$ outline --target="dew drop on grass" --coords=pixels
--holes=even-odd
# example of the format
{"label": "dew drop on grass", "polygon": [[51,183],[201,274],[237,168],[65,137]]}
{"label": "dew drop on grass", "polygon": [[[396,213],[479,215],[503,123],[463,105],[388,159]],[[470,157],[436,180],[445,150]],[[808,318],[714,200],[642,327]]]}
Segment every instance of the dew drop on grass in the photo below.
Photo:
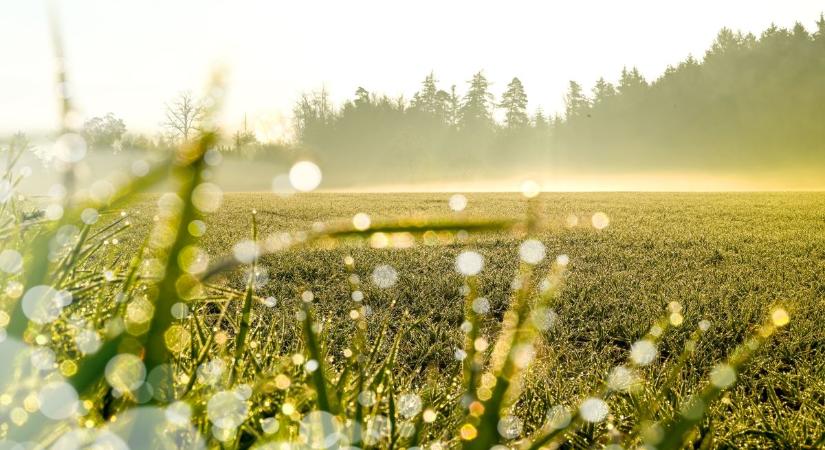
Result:
{"label": "dew drop on grass", "polygon": [[591,423],[595,423],[604,420],[609,412],[609,408],[606,402],[598,398],[591,397],[582,402],[579,408],[580,415],[583,420]]}
{"label": "dew drop on grass", "polygon": [[52,371],[55,365],[55,354],[51,349],[43,347],[32,349],[30,357],[30,361],[33,367],[42,371]]}
{"label": "dew drop on grass", "polygon": [[150,167],[148,163],[145,160],[139,159],[132,163],[131,168],[131,172],[134,176],[139,177],[143,177],[149,173]]}
{"label": "dew drop on grass", "polygon": [[360,404],[365,407],[370,407],[375,403],[376,399],[376,394],[370,390],[366,390],[359,393],[357,399]]}
{"label": "dew drop on grass", "polygon": [[546,416],[548,427],[552,430],[562,429],[568,426],[571,420],[571,415],[567,408],[561,405],[556,405],[549,409]]}
{"label": "dew drop on grass", "polygon": [[85,157],[87,150],[87,143],[83,137],[74,133],[67,133],[60,136],[55,142],[53,149],[54,155],[56,159],[64,163],[75,163],[80,161]]}
{"label": "dew drop on grass", "polygon": [[200,237],[204,235],[206,231],[206,225],[203,221],[199,220],[193,220],[188,224],[187,229],[191,236],[196,237]]}
{"label": "dew drop on grass", "polygon": [[216,149],[209,149],[204,155],[204,161],[209,165],[214,167],[220,165],[223,160],[223,156],[222,156],[221,152]]}
{"label": "dew drop on grass", "polygon": [[251,386],[247,384],[241,384],[236,386],[234,390],[242,399],[246,400],[250,399],[253,393],[253,390]]}
{"label": "dew drop on grass", "polygon": [[39,406],[40,412],[45,416],[54,420],[60,420],[69,418],[77,412],[79,408],[78,395],[75,389],[68,383],[61,381],[56,381],[47,384],[41,388],[38,394]]}
{"label": "dew drop on grass", "polygon": [[509,440],[518,438],[521,434],[523,426],[522,420],[513,415],[506,415],[500,419],[497,425],[497,430],[502,437]]}
{"label": "dew drop on grass", "polygon": [[176,426],[181,427],[188,425],[191,419],[192,410],[189,404],[183,401],[177,401],[170,404],[164,410],[165,417],[168,422]]}
{"label": "dew drop on grass", "polygon": [[591,222],[594,228],[601,230],[605,228],[609,225],[610,221],[608,217],[605,213],[601,212],[597,212],[591,217]]}
{"label": "dew drop on grass", "polygon": [[636,384],[638,380],[633,370],[624,366],[618,366],[613,368],[608,376],[607,384],[610,389],[616,391],[627,391]]}
{"label": "dew drop on grass", "polygon": [[460,194],[455,194],[450,197],[448,204],[450,209],[456,212],[463,211],[466,207],[468,203],[467,199],[464,195]]}
{"label": "dew drop on grass", "polygon": [[647,365],[653,362],[657,355],[657,349],[656,344],[649,340],[640,340],[631,345],[630,357],[633,362],[641,366]]}
{"label": "dew drop on grass", "polygon": [[33,322],[41,325],[52,322],[58,318],[62,310],[63,306],[62,295],[56,290],[50,286],[43,285],[33,287],[26,292],[22,300],[22,309],[27,318]]}
{"label": "dew drop on grass", "polygon": [[422,405],[422,400],[418,395],[411,393],[404,393],[399,396],[398,403],[398,411],[404,418],[409,419],[415,416],[421,411]]}
{"label": "dew drop on grass", "polygon": [[175,319],[182,320],[188,317],[189,313],[189,308],[187,304],[182,302],[177,302],[171,306],[171,312],[172,315]]}
{"label": "dew drop on grass", "polygon": [[720,389],[724,389],[733,385],[736,380],[736,372],[734,368],[727,364],[719,364],[713,368],[710,374],[710,380],[713,385]]}
{"label": "dew drop on grass", "polygon": [[385,265],[376,266],[372,273],[371,277],[374,284],[380,288],[389,288],[396,284],[398,277],[397,271],[392,266],[384,264]]}
{"label": "dew drop on grass", "polygon": [[554,327],[558,319],[557,313],[551,309],[540,307],[531,311],[530,316],[534,326],[539,330],[546,331]]}
{"label": "dew drop on grass", "polygon": [[513,355],[512,359],[515,366],[521,369],[527,368],[534,358],[536,354],[535,348],[532,344],[526,343],[528,344],[519,344],[513,347]]}
{"label": "dew drop on grass", "polygon": [[312,411],[304,416],[299,425],[299,436],[308,448],[313,449],[324,449],[336,447],[336,445],[341,438],[343,427],[339,419],[331,414],[323,411]]}
{"label": "dew drop on grass", "polygon": [[789,315],[785,309],[781,308],[777,308],[772,311],[771,318],[774,325],[778,327],[782,327],[788,324],[790,320]]}
{"label": "dew drop on grass", "polygon": [[222,359],[214,359],[206,363],[200,365],[197,370],[197,377],[199,382],[208,385],[214,385],[219,382],[226,368],[226,365]]}
{"label": "dew drop on grass", "polygon": [[307,192],[314,190],[320,185],[322,178],[322,174],[320,169],[315,163],[308,161],[299,161],[292,166],[289,172],[289,180],[292,187],[298,191]]}
{"label": "dew drop on grass", "polygon": [[319,367],[319,365],[318,361],[314,359],[311,359],[307,361],[305,365],[305,369],[308,373],[312,373],[316,371]]}
{"label": "dew drop on grass", "polygon": [[484,264],[484,260],[481,254],[474,251],[463,251],[457,256],[455,264],[456,270],[463,275],[468,276],[474,276],[482,271]]}
{"label": "dew drop on grass", "polygon": [[482,315],[488,313],[490,309],[490,303],[488,299],[484,297],[480,297],[473,300],[472,304],[472,308],[475,313]]}
{"label": "dew drop on grass", "polygon": [[97,222],[99,218],[99,213],[96,209],[92,208],[85,208],[81,213],[81,219],[86,225],[91,225]]}
{"label": "dew drop on grass", "polygon": [[525,263],[533,265],[537,264],[544,259],[546,252],[544,244],[537,240],[530,239],[522,243],[519,248],[519,255],[521,260]]}
{"label": "dew drop on grass", "polygon": [[23,265],[23,257],[17,250],[11,249],[4,249],[0,254],[0,271],[10,274],[15,274],[21,272]]}
{"label": "dew drop on grass", "polygon": [[206,251],[197,246],[190,245],[183,248],[178,255],[178,264],[181,270],[190,274],[199,274],[203,272],[208,268],[210,259]]}
{"label": "dew drop on grass", "polygon": [[259,255],[260,250],[256,242],[249,240],[243,240],[233,246],[233,254],[237,261],[244,264],[251,264]]}
{"label": "dew drop on grass", "polygon": [[59,220],[63,215],[64,211],[62,206],[58,204],[54,203],[48,205],[45,209],[44,214],[47,219],[53,221]]}
{"label": "dew drop on grass", "polygon": [[260,420],[262,430],[265,434],[269,435],[273,434],[277,432],[279,428],[279,423],[276,418],[272,417],[267,417]]}
{"label": "dew drop on grass", "polygon": [[220,391],[212,396],[207,403],[207,416],[214,426],[226,430],[234,430],[245,421],[249,409],[245,400],[236,391]]}
{"label": "dew drop on grass", "polygon": [[220,207],[223,200],[223,192],[219,186],[213,183],[205,182],[197,185],[192,192],[192,204],[198,209],[203,212],[216,212]]}
{"label": "dew drop on grass", "polygon": [[105,368],[105,378],[111,387],[122,392],[137,390],[143,383],[146,375],[146,370],[144,364],[138,356],[126,353],[122,353],[117,355],[110,359]]}
{"label": "dew drop on grass", "polygon": [[365,213],[358,213],[353,216],[352,222],[355,229],[361,231],[367,230],[371,224],[371,220],[370,216]]}
{"label": "dew drop on grass", "polygon": [[99,335],[94,329],[81,329],[75,337],[75,342],[80,353],[84,355],[95,354],[103,344]]}

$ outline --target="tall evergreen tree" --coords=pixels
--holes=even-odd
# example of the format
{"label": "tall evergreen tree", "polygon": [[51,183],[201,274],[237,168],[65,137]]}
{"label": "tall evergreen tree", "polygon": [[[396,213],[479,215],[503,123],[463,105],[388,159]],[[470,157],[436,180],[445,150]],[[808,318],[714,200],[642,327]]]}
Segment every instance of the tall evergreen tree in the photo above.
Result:
{"label": "tall evergreen tree", "polygon": [[571,80],[569,84],[568,92],[565,97],[565,109],[566,117],[568,120],[585,114],[590,105],[590,101],[583,93],[581,85],[575,81]]}
{"label": "tall evergreen tree", "polygon": [[593,104],[596,105],[600,104],[613,97],[616,95],[616,89],[611,83],[606,81],[602,76],[596,82],[594,86],[592,91],[593,95]]}
{"label": "tall evergreen tree", "polygon": [[413,97],[411,106],[418,110],[432,114],[436,114],[440,112],[440,106],[438,96],[438,91],[433,71],[423,80],[421,90],[415,93]]}
{"label": "tall evergreen tree", "polygon": [[550,124],[549,119],[545,114],[542,108],[538,108],[534,114],[533,123],[534,127],[538,130],[544,130],[548,128]]}
{"label": "tall evergreen tree", "polygon": [[628,71],[626,67],[622,69],[618,88],[618,92],[623,95],[634,95],[644,90],[648,85],[646,81],[636,67],[634,67]]}
{"label": "tall evergreen tree", "polygon": [[461,100],[457,92],[456,85],[452,85],[450,91],[446,97],[446,123],[452,127],[457,127],[459,123],[460,118]]}
{"label": "tall evergreen tree", "polygon": [[464,129],[473,128],[491,128],[493,124],[491,106],[493,103],[493,96],[489,91],[489,82],[481,71],[473,76],[469,83],[469,88],[464,98],[459,111],[459,127]]}
{"label": "tall evergreen tree", "polygon": [[818,43],[820,47],[825,46],[825,14],[820,14],[820,18],[816,21],[817,30],[813,34],[814,41]]}
{"label": "tall evergreen tree", "polygon": [[529,118],[527,112],[527,106],[528,100],[521,81],[515,76],[508,85],[506,90],[502,96],[502,100],[499,106],[505,109],[505,124],[508,129],[520,129],[529,125]]}

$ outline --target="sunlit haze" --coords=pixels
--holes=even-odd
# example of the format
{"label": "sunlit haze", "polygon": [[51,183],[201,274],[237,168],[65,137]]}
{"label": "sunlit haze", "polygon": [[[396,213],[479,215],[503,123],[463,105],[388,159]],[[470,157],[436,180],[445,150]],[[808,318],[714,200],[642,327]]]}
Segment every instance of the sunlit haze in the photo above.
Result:
{"label": "sunlit haze", "polygon": [[[246,116],[252,125],[263,121],[274,139],[287,128],[290,111],[298,93],[326,86],[335,102],[351,97],[358,85],[375,92],[411,97],[426,74],[433,70],[442,87],[456,84],[461,92],[471,75],[482,68],[492,84],[491,91],[498,97],[513,76],[521,77],[530,99],[529,111],[541,106],[549,113],[560,111],[568,80],[578,80],[588,89],[600,75],[614,82],[623,66],[636,66],[650,80],[689,54],[701,57],[722,26],[757,34],[772,23],[790,28],[797,19],[810,29],[825,6],[821,1],[698,1],[677,3],[656,1],[481,2],[477,1],[358,2],[182,1],[121,2],[82,0],[55,2],[62,30],[72,91],[82,114],[87,117],[113,112],[122,117],[130,130],[155,132],[163,118],[163,105],[182,90],[198,91],[215,65],[228,67],[230,95],[223,116],[228,127],[238,126]],[[8,1],[0,3],[0,61],[0,133],[52,130],[57,122],[57,107],[53,93],[54,64],[47,18],[47,1]]]}

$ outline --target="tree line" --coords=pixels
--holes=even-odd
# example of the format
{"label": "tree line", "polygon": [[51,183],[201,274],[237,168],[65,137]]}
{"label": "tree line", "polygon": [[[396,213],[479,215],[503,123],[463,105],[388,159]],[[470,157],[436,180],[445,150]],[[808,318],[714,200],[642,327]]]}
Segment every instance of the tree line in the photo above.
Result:
{"label": "tree line", "polygon": [[[654,80],[646,80],[636,67],[623,68],[615,84],[602,77],[589,89],[571,80],[564,98],[564,110],[549,117],[541,108],[530,109],[527,90],[518,77],[514,77],[497,97],[491,92],[490,83],[481,70],[473,75],[460,92],[458,86],[440,86],[435,73],[429,73],[411,98],[389,96],[359,87],[352,98],[335,105],[325,88],[300,95],[293,109],[294,141],[283,143],[260,143],[246,127],[227,137],[221,147],[222,151],[252,154],[262,157],[305,155],[318,159],[333,179],[343,182],[380,181],[416,181],[530,168],[535,170],[552,167],[595,170],[701,170],[744,171],[788,166],[825,166],[825,19],[821,15],[812,33],[798,23],[790,29],[771,26],[758,36],[722,29],[701,59],[690,55]],[[200,115],[197,103],[186,93],[167,106],[165,133],[161,138],[129,144],[168,146],[195,133]],[[114,117],[93,119],[86,125],[90,142],[113,142],[112,135],[126,132]]]}

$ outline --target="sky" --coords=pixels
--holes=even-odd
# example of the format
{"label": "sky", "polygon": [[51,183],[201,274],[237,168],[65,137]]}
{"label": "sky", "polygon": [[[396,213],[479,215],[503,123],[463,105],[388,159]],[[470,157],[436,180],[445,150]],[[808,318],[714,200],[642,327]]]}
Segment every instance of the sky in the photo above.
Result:
{"label": "sky", "polygon": [[[593,0],[559,1],[408,1],[138,0],[64,0],[51,2],[59,18],[72,96],[82,117],[93,117],[112,112],[123,119],[130,130],[150,133],[160,128],[165,104],[181,91],[199,92],[215,67],[227,68],[229,93],[222,117],[228,128],[238,127],[246,117],[250,125],[274,138],[283,133],[297,95],[325,86],[337,102],[351,97],[359,85],[374,92],[411,97],[426,74],[433,70],[443,89],[455,83],[461,93],[472,74],[482,69],[492,83],[492,92],[498,96],[512,77],[518,76],[525,85],[532,109],[539,107],[550,113],[560,111],[569,79],[579,81],[588,89],[599,76],[616,81],[623,66],[636,66],[650,80],[690,54],[701,58],[722,26],[757,34],[772,23],[789,28],[798,20],[810,30],[825,7],[823,1],[695,0],[689,2]],[[57,127],[57,106],[54,94],[54,61],[48,21],[48,0],[1,0],[0,15],[0,133],[49,131]]]}

